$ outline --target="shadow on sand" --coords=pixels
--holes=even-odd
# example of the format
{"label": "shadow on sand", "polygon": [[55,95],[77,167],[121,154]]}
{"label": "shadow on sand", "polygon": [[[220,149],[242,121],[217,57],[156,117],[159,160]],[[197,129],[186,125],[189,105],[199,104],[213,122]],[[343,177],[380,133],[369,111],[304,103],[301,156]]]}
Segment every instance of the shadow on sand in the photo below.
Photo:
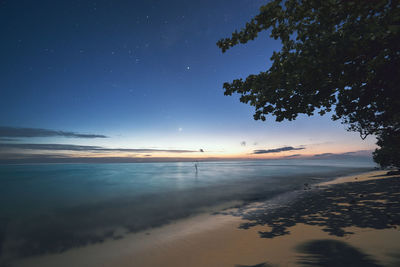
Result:
{"label": "shadow on sand", "polygon": [[[299,223],[321,226],[324,231],[335,236],[342,236],[353,233],[345,230],[346,227],[356,226],[362,228],[385,229],[398,227],[400,223],[400,177],[396,177],[360,182],[339,184],[317,190],[311,190],[289,205],[271,211],[265,203],[248,210],[244,208],[229,214],[244,217],[248,222],[241,224],[239,228],[246,229],[259,225],[271,227],[269,231],[258,231],[261,238],[271,238],[290,234],[289,228]],[[378,267],[382,266],[371,257],[358,249],[342,241],[326,239],[328,240],[314,240],[303,243],[296,247],[296,251],[302,254],[297,261],[298,266],[324,266],[328,267],[349,266]],[[400,253],[387,254],[393,261],[387,266],[400,266]],[[262,267],[273,266],[266,262],[255,265],[236,265],[236,267]]]}
{"label": "shadow on sand", "polygon": [[362,252],[356,248],[344,242],[335,240],[313,240],[302,244],[297,247],[297,251],[305,255],[299,257],[298,264],[302,266],[320,266],[333,267],[342,266],[365,267],[380,267],[381,265],[377,264],[377,262],[368,255]]}
{"label": "shadow on sand", "polygon": [[266,212],[266,208],[261,205],[258,208],[249,210],[243,209],[233,215],[240,216],[249,221],[240,225],[240,229],[248,229],[257,225],[268,226],[272,229],[268,231],[260,231],[259,233],[261,238],[271,238],[288,234],[290,233],[289,228],[299,223],[321,226],[323,230],[331,235],[342,236],[353,233],[344,230],[344,228],[354,226],[362,228],[384,229],[389,228],[395,228],[400,225],[400,181],[399,177],[351,183],[338,184],[331,187],[310,191],[289,205],[275,210]]}
{"label": "shadow on sand", "polygon": [[[302,243],[296,247],[296,252],[303,254],[298,257],[296,265],[303,266],[313,266],[336,267],[341,266],[364,267],[384,267],[379,264],[370,256],[364,253],[358,249],[344,242],[336,240],[323,240],[314,240]],[[265,262],[255,265],[237,265],[234,267],[270,267],[274,266]]]}
{"label": "shadow on sand", "polygon": [[261,264],[251,265],[235,265],[235,267],[271,267],[273,266],[266,263],[259,263]]}

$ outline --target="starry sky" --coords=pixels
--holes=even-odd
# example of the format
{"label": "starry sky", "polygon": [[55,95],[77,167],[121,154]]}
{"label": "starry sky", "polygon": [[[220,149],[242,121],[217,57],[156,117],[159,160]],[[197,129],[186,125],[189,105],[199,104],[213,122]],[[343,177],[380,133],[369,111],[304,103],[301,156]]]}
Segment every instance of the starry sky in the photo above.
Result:
{"label": "starry sky", "polygon": [[362,141],[357,133],[346,132],[344,125],[331,121],[329,116],[300,117],[296,121],[278,123],[271,117],[265,122],[252,120],[253,108],[239,101],[239,96],[223,96],[222,83],[264,71],[272,64],[269,59],[273,51],[280,50],[280,43],[268,37],[267,31],[256,40],[233,48],[223,54],[216,45],[217,41],[243,26],[254,16],[265,1],[251,0],[157,1],[153,0],[145,1],[101,0],[97,1],[55,0],[0,0],[0,148],[0,159],[31,157],[119,157],[148,158],[267,158],[309,156],[317,154],[370,151],[375,148],[373,136]]}

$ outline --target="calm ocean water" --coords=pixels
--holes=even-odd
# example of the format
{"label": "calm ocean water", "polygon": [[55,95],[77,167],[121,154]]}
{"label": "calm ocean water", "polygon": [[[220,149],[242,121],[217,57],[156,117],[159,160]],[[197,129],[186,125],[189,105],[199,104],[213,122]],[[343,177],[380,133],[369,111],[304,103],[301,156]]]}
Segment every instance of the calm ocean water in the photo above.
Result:
{"label": "calm ocean water", "polygon": [[137,231],[161,225],[173,220],[188,216],[210,206],[236,200],[247,201],[266,199],[288,191],[301,189],[304,183],[312,183],[342,175],[371,170],[375,165],[370,161],[306,160],[260,160],[256,161],[235,161],[199,162],[197,174],[193,162],[106,164],[58,164],[0,165],[0,265],[15,258],[47,253],[58,253],[70,248],[122,237],[124,233]]}

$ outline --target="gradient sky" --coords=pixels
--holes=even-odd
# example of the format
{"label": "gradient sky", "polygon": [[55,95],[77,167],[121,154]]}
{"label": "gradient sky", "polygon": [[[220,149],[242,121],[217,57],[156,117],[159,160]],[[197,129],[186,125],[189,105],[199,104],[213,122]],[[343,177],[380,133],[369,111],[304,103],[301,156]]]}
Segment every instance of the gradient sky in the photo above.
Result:
{"label": "gradient sky", "polygon": [[[1,157],[9,157],[30,152],[36,155],[52,154],[76,156],[163,157],[277,157],[296,154],[309,155],[324,153],[339,153],[375,149],[375,139],[370,137],[363,141],[357,133],[348,133],[340,122],[332,122],[329,116],[301,117],[296,121],[277,123],[271,118],[265,122],[252,120],[253,108],[239,102],[238,96],[223,96],[222,83],[264,71],[272,64],[269,59],[274,50],[279,50],[280,43],[263,34],[255,41],[231,49],[224,54],[216,47],[216,42],[242,26],[257,13],[259,8],[265,1],[252,0],[230,1],[107,1],[49,0],[37,1],[1,0],[0,5],[0,125],[4,128],[0,138]],[[72,135],[52,134],[33,136],[22,136],[14,133],[18,128],[35,129],[57,130],[71,133],[104,135],[108,138],[81,137]],[[22,144],[54,144],[92,146],[98,147],[67,150],[23,148]],[[270,150],[286,147],[295,148],[274,152]],[[142,149],[134,151],[124,151],[120,149]],[[254,154],[255,150],[267,152]]]}

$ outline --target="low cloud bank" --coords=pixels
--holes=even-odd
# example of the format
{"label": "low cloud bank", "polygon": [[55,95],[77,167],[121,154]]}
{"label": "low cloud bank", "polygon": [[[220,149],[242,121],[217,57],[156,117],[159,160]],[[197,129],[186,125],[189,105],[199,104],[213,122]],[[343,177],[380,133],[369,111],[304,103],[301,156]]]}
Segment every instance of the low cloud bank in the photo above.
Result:
{"label": "low cloud bank", "polygon": [[107,138],[107,136],[98,134],[85,134],[65,131],[61,131],[48,129],[34,128],[24,128],[14,127],[0,126],[0,137],[11,138],[19,138],[23,137],[27,138],[36,137],[55,137],[57,136],[61,137],[80,138]]}
{"label": "low cloud bank", "polygon": [[99,146],[70,145],[68,144],[37,144],[15,143],[0,143],[0,148],[17,149],[42,150],[68,151],[93,152],[133,152],[138,153],[161,152],[180,153],[184,153],[199,152],[196,150],[188,150],[166,149],[147,149],[135,148],[131,149],[127,148],[107,148]]}
{"label": "low cloud bank", "polygon": [[264,154],[273,153],[277,153],[285,151],[290,151],[301,150],[305,149],[304,147],[300,147],[296,148],[291,146],[285,146],[287,147],[282,147],[273,149],[263,150],[255,150],[254,149],[253,154]]}

